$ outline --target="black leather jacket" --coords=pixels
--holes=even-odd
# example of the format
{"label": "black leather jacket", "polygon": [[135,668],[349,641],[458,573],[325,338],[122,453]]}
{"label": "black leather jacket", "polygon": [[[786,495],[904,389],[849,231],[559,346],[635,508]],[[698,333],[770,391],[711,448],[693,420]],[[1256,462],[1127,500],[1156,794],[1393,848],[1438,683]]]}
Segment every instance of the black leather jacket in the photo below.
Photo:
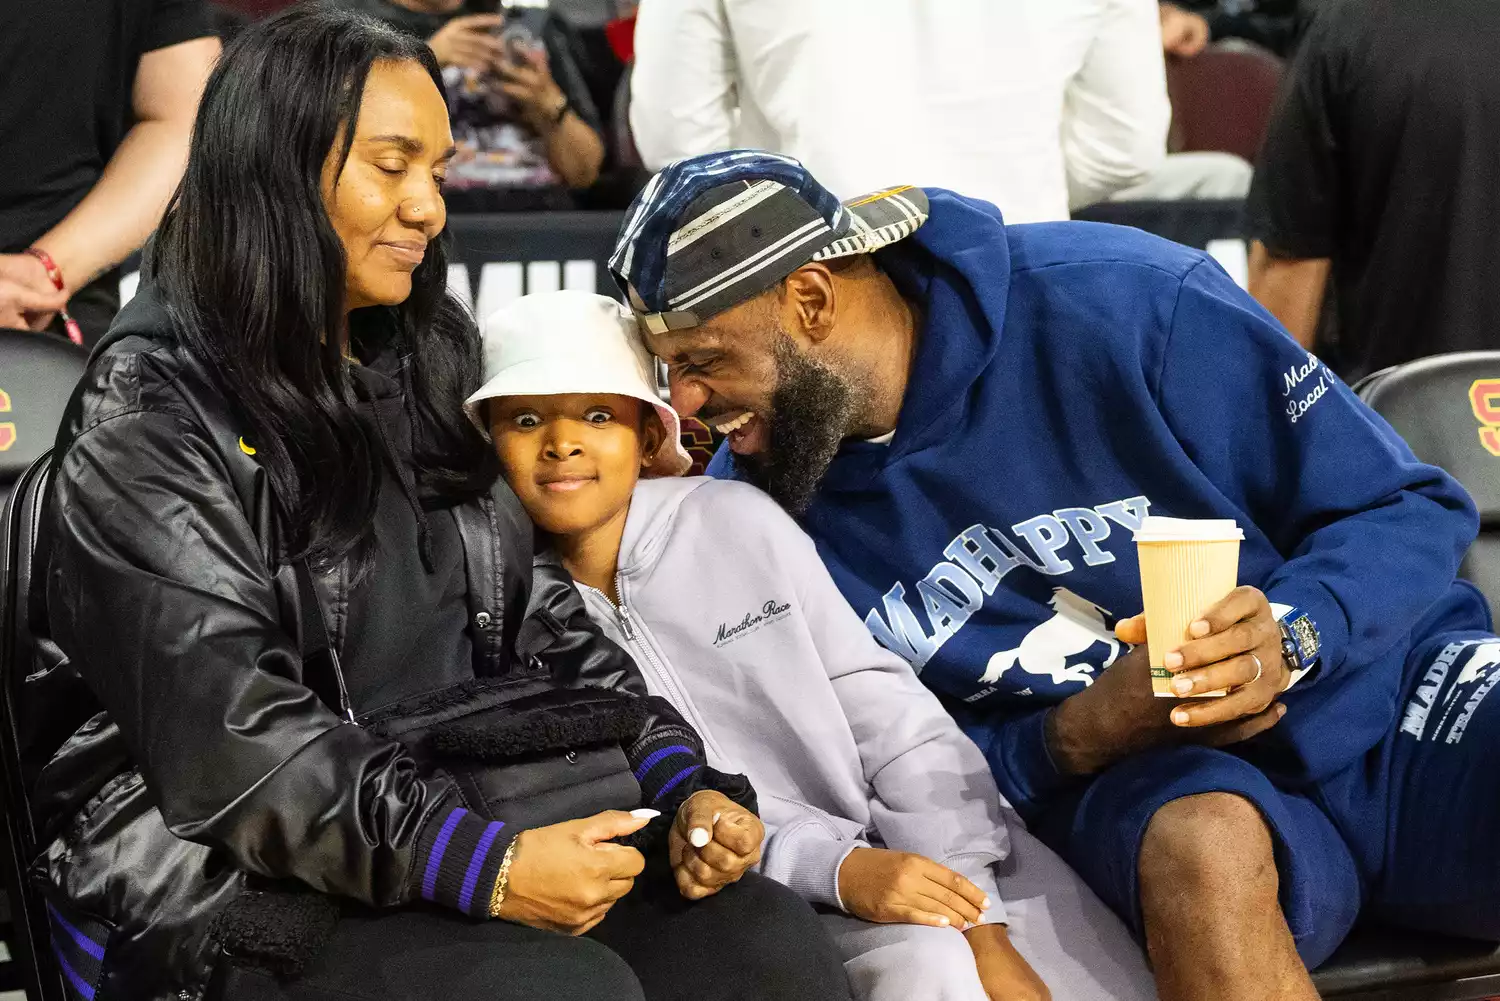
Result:
{"label": "black leather jacket", "polygon": [[[440,774],[420,774],[403,748],[343,721],[302,684],[295,574],[278,563],[278,521],[263,470],[241,445],[242,432],[208,373],[174,341],[165,312],[148,287],[126,308],[93,358],[63,435],[53,488],[46,599],[52,639],[70,659],[30,682],[27,711],[62,733],[43,748],[34,804],[43,851],[35,871],[61,915],[106,937],[99,1000],[202,997],[216,954],[211,921],[239,892],[247,875],[296,880],[330,894],[378,907],[402,905],[421,897],[424,853],[459,800],[453,781]],[[487,496],[455,508],[468,580],[469,624],[476,674],[500,675],[540,657],[561,685],[593,684],[645,692],[633,662],[592,627],[571,582],[559,567],[533,576],[532,525],[503,480]],[[349,575],[336,571],[323,578],[326,620],[342,623]]]}

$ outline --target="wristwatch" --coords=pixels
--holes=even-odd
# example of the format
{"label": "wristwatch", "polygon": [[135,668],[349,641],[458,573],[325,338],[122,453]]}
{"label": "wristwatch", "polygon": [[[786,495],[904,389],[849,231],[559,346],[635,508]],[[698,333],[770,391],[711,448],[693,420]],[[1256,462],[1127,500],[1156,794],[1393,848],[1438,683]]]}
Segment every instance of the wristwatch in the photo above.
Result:
{"label": "wristwatch", "polygon": [[1281,643],[1284,660],[1292,677],[1287,685],[1288,689],[1316,666],[1320,648],[1320,634],[1311,617],[1294,606],[1279,618],[1278,624],[1281,634]]}

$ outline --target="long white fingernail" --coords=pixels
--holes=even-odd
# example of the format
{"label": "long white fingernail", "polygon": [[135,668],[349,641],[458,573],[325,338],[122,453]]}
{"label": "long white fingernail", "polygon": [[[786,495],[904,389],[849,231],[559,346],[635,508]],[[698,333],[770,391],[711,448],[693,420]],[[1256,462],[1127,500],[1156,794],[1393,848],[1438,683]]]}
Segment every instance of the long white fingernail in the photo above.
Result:
{"label": "long white fingernail", "polygon": [[701,848],[707,845],[711,839],[710,832],[706,829],[699,827],[694,828],[690,831],[689,840],[694,847]]}
{"label": "long white fingernail", "polygon": [[981,903],[981,908],[986,910],[991,907],[991,903],[990,899],[986,895],[983,899]]}
{"label": "long white fingernail", "polygon": [[641,808],[630,811],[630,814],[633,818],[651,820],[661,816],[660,811],[647,808]]}
{"label": "long white fingernail", "polygon": [[717,824],[720,819],[721,815],[720,813],[714,813],[711,824]]}

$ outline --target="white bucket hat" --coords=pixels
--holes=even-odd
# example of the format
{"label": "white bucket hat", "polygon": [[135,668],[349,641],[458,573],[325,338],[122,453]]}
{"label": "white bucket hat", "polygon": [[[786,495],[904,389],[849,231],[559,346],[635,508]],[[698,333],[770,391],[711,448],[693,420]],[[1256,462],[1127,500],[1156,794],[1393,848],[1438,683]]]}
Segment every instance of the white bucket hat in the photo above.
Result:
{"label": "white bucket hat", "polygon": [[647,471],[648,475],[673,476],[686,472],[692,461],[681,444],[679,415],[657,395],[654,362],[641,341],[634,315],[620,303],[595,293],[566,290],[524,296],[489,316],[482,325],[486,384],[464,404],[471,418],[486,434],[490,433],[480,404],[493,397],[604,393],[634,397],[654,407],[667,436]]}

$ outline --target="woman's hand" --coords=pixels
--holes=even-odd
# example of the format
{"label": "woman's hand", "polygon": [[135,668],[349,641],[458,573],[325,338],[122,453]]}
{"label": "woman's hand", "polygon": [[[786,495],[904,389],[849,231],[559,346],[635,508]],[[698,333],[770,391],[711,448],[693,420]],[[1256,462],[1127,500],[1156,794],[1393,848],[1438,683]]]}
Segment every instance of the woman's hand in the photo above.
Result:
{"label": "woman's hand", "polygon": [[838,873],[839,896],[848,912],[866,920],[879,923],[907,923],[941,927],[963,928],[978,921],[991,903],[984,892],[963,876],[920,855],[861,846],[845,857]]}
{"label": "woman's hand", "polygon": [[452,18],[427,41],[441,66],[456,66],[481,72],[489,70],[505,58],[504,42],[491,32],[505,23],[503,16],[498,14],[476,14]]}
{"label": "woman's hand", "polygon": [[631,834],[650,821],[621,811],[609,811],[587,818],[525,831],[517,837],[505,895],[496,917],[533,927],[576,936],[585,933],[601,922],[615,902],[630,892],[645,860],[637,849],[610,843],[611,839]]}
{"label": "woman's hand", "polygon": [[556,126],[561,109],[566,105],[567,99],[551,74],[545,49],[524,52],[523,61],[515,61],[507,57],[496,62],[494,68],[500,79],[501,90],[516,102],[522,116],[533,130],[546,137]]}
{"label": "woman's hand", "polygon": [[680,808],[669,836],[669,856],[678,888],[683,897],[690,900],[702,899],[739,880],[744,872],[760,862],[765,829],[759,818],[721,793],[705,790],[694,794]]}
{"label": "woman's hand", "polygon": [[1050,1001],[1050,991],[1042,980],[1009,940],[1005,925],[991,924],[970,929],[965,936],[974,954],[978,973],[990,1001]]}

